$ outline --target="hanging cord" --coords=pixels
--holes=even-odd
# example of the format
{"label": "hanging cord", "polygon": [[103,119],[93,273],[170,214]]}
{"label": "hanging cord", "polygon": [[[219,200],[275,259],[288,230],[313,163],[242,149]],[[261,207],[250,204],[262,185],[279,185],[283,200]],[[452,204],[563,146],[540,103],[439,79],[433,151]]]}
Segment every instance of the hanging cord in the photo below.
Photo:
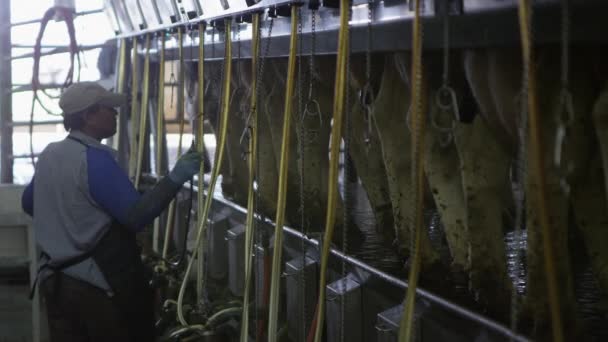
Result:
{"label": "hanging cord", "polygon": [[[126,46],[127,44],[126,39],[123,38],[118,42],[119,44],[118,61],[116,75],[117,73],[116,89],[116,93],[123,94],[125,90],[125,85],[126,53],[127,53]],[[121,141],[122,131],[121,125],[117,125],[117,132],[113,138],[112,145],[115,150],[119,150],[121,145]]]}
{"label": "hanging cord", "polygon": [[[443,8],[443,66],[442,85],[436,93],[435,102],[438,111],[432,111],[431,120],[431,125],[440,135],[439,142],[441,147],[445,148],[451,144],[453,140],[453,131],[455,127],[455,123],[459,120],[460,116],[456,94],[454,90],[450,85],[449,78],[449,61],[450,39],[449,6],[451,2],[449,0],[445,0]],[[449,125],[443,125],[438,118],[438,114],[448,114]],[[450,111],[453,115],[449,115]]]}
{"label": "hanging cord", "polygon": [[412,54],[411,117],[412,156],[412,184],[414,188],[412,192],[413,198],[412,212],[413,224],[410,228],[412,244],[410,248],[410,254],[411,266],[408,279],[408,285],[399,333],[399,342],[410,342],[415,338],[414,327],[414,315],[416,291],[421,261],[420,243],[424,220],[423,215],[424,177],[423,164],[425,118],[422,95],[423,79],[422,51],[423,33],[420,0],[415,0],[415,14],[413,23]]}
{"label": "hanging cord", "polygon": [[[259,317],[259,312],[261,308],[260,302],[263,302],[264,307],[268,307],[268,301],[270,282],[269,271],[270,267],[269,256],[267,253],[262,258],[256,258],[257,262],[257,267],[259,267],[259,260],[262,260],[264,274],[260,277],[263,278],[261,291],[256,291],[256,295],[260,292],[262,293],[262,298],[256,297],[256,302],[255,319],[257,323],[256,339],[257,341],[261,340],[264,332],[265,321]],[[268,57],[272,40],[272,31],[274,23],[274,18],[270,18],[268,27],[267,40],[264,50],[263,57],[261,58],[258,73],[258,85],[260,85],[264,76],[264,69],[265,63]],[[259,222],[264,220],[262,212],[259,212],[259,220],[254,220],[255,229],[257,244],[262,247],[263,241],[262,231],[259,227]],[[260,176],[260,159],[256,157],[256,174]],[[256,105],[259,107],[262,92],[258,87],[258,93],[256,101]],[[260,200],[260,192],[257,190],[255,205],[257,211]],[[258,125],[259,123],[259,114],[258,116]],[[270,97],[269,93],[266,97]],[[259,142],[257,147],[255,148],[259,148]]]}
{"label": "hanging cord", "polygon": [[260,14],[255,12],[252,16],[252,41],[251,54],[252,58],[251,65],[252,81],[250,99],[250,112],[251,120],[247,124],[250,133],[247,157],[249,176],[247,210],[245,240],[245,249],[244,253],[245,259],[245,279],[241,320],[240,342],[248,342],[249,322],[249,295],[251,290],[252,276],[252,258],[255,212],[255,193],[254,184],[256,177],[255,166],[257,162],[258,114],[257,108],[259,79],[258,74],[260,34]]}
{"label": "hanging cord", "polygon": [[[185,122],[184,107],[184,76],[185,78],[184,67],[183,40],[183,32],[181,27],[178,27],[178,67],[179,67],[177,80],[178,86],[177,93],[178,91],[177,116],[180,121],[179,128],[178,149],[177,154],[177,158],[181,157],[183,150],[183,138]],[[176,201],[174,198],[169,205],[165,230],[164,241],[162,253],[162,260],[167,260],[168,250],[174,226],[176,207]],[[173,74],[173,61],[172,63],[172,76]],[[172,94],[173,92],[173,86],[172,84]]]}
{"label": "hanging cord", "polygon": [[150,34],[146,34],[145,43],[145,54],[142,85],[143,89],[142,94],[141,109],[139,119],[139,128],[137,148],[135,179],[134,184],[135,188],[139,190],[144,154],[144,147],[146,136],[146,131],[148,108],[149,93],[150,53]]}
{"label": "hanging cord", "polygon": [[[197,94],[198,102],[196,120],[198,127],[195,136],[197,151],[203,155],[205,149],[204,142],[204,92],[205,88],[204,81],[204,62],[205,56],[204,45],[205,29],[206,27],[204,22],[198,23],[198,55]],[[204,181],[205,167],[203,158],[199,170],[197,188],[198,188],[197,197],[197,227],[202,224],[201,220],[204,209]],[[198,258],[197,283],[197,300],[200,304],[203,295],[202,291],[204,268],[204,260],[205,238],[199,245]]]}
{"label": "hanging cord", "polygon": [[297,44],[297,27],[299,15],[298,6],[291,4],[291,30],[285,96],[283,122],[281,151],[279,173],[279,185],[277,198],[276,223],[274,234],[274,245],[270,289],[268,328],[267,333],[269,342],[277,342],[278,323],[279,319],[278,314],[280,296],[279,292],[281,272],[281,266],[283,246],[283,231],[286,201],[288,170],[290,146],[290,129],[295,82],[295,75]]}
{"label": "hanging cord", "polygon": [[568,183],[567,178],[571,173],[574,167],[571,162],[565,165],[562,159],[565,140],[569,129],[574,122],[574,111],[573,100],[569,84],[569,42],[570,21],[569,6],[569,0],[561,0],[561,22],[562,26],[561,35],[561,88],[559,108],[557,114],[558,126],[553,161],[553,165],[560,177],[560,185],[564,194],[569,195],[571,189]]}
{"label": "hanging cord", "polygon": [[[159,64],[158,83],[156,129],[156,153],[155,164],[157,177],[160,179],[162,172],[162,167],[163,143],[165,134],[164,127],[164,117],[165,69],[165,40],[164,33],[159,33],[160,39],[157,45],[159,45]],[[153,250],[156,254],[159,252],[160,218],[156,218],[154,222],[153,233]]]}
{"label": "hanging cord", "polygon": [[221,115],[219,142],[215,156],[211,178],[200,223],[198,227],[197,236],[192,256],[189,262],[181,284],[178,297],[177,314],[179,320],[182,325],[188,325],[185,319],[183,311],[183,301],[189,277],[195,260],[198,253],[198,248],[205,233],[209,213],[212,202],[214,190],[221,167],[226,140],[226,136],[230,101],[230,84],[232,73],[231,23],[231,19],[225,19],[225,54],[224,63],[225,72],[223,80]]}
{"label": "hanging cord", "polygon": [[136,147],[137,141],[136,137],[137,125],[138,110],[139,110],[138,104],[139,80],[139,75],[138,40],[136,36],[133,40],[132,54],[131,59],[132,63],[131,70],[131,111],[130,115],[131,123],[130,121],[129,157],[129,176],[132,180],[135,176],[136,168]]}
{"label": "hanging cord", "polygon": [[55,99],[58,97],[50,95],[45,89],[42,89],[39,78],[41,57],[42,57],[42,39],[49,21],[54,17],[61,18],[65,21],[68,33],[70,44],[69,42],[70,65],[65,79],[61,87],[61,91],[73,83],[75,58],[80,62],[74,24],[74,18],[73,9],[59,6],[48,8],[40,22],[40,29],[34,46],[33,57],[33,71],[31,84],[33,93],[30,112],[29,135],[30,154],[32,166],[35,168],[36,163],[35,159],[33,141],[34,115],[35,108],[37,103],[48,115],[60,116],[63,113],[55,113],[48,108],[41,99],[38,92],[40,89],[47,97]]}
{"label": "hanging cord", "polygon": [[522,44],[523,62],[523,80],[525,95],[527,92],[527,100],[529,120],[529,132],[531,147],[531,166],[533,179],[537,184],[538,188],[535,194],[538,205],[538,218],[542,234],[544,261],[551,318],[553,339],[558,342],[563,342],[563,328],[560,305],[553,247],[553,235],[550,225],[547,204],[546,182],[544,172],[545,168],[543,157],[544,152],[540,132],[542,124],[539,112],[537,95],[536,72],[534,65],[533,42],[531,27],[532,8],[529,0],[519,0],[519,21]]}
{"label": "hanging cord", "polygon": [[340,152],[340,144],[342,136],[342,130],[345,94],[347,85],[347,63],[349,48],[349,24],[350,0],[340,0],[340,25],[338,39],[336,70],[333,109],[333,125],[331,131],[331,137],[328,184],[328,194],[325,232],[322,242],[321,267],[319,285],[319,295],[316,311],[316,324],[314,325],[315,335],[314,342],[321,342],[323,333],[323,329],[325,309],[326,280],[330,248],[331,243],[335,226],[337,199],[339,195],[337,190],[338,174],[339,176],[338,167]]}

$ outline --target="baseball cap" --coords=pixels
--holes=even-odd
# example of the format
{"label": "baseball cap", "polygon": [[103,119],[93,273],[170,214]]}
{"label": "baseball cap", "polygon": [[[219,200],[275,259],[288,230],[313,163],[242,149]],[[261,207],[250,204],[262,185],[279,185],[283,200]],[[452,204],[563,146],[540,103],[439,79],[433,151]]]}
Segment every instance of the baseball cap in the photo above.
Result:
{"label": "baseball cap", "polygon": [[71,85],[60,95],[59,105],[65,115],[76,113],[95,105],[101,105],[111,107],[117,107],[126,103],[127,97],[123,94],[118,94],[107,90],[96,82],[79,82]]}

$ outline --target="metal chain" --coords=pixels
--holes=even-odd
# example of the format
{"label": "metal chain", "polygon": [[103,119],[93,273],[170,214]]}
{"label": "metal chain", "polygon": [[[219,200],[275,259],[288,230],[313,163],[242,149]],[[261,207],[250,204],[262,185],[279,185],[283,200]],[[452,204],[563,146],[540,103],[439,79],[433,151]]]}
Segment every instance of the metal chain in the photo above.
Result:
{"label": "metal chain", "polygon": [[170,68],[170,75],[169,82],[171,87],[170,104],[170,108],[173,108],[174,102],[174,98],[175,84],[177,81],[175,75],[175,61],[171,61]]}
{"label": "metal chain", "polygon": [[[351,124],[350,81],[351,72],[350,67],[351,41],[352,35],[349,28],[348,33],[348,47],[345,70],[346,72],[346,89],[344,111],[344,124],[345,124],[343,136],[344,145],[343,160],[343,208],[342,251],[344,255],[348,255],[348,231],[350,223],[349,214],[351,207],[351,196],[349,186],[351,166],[350,153]],[[345,342],[345,317],[347,301],[346,288],[347,281],[346,263],[345,259],[342,259],[341,281],[342,293],[340,304],[340,341]],[[349,2],[348,22],[350,22],[352,17],[352,3]]]}
{"label": "metal chain", "polygon": [[316,42],[316,10],[311,10],[311,44],[309,58],[309,74],[308,95],[306,103],[304,106],[304,113],[301,119],[301,124],[304,125],[305,119],[309,116],[313,117],[317,115],[319,122],[319,127],[317,130],[311,129],[307,129],[302,138],[309,143],[314,142],[318,136],[322,125],[322,115],[319,103],[314,98],[314,87],[316,75],[315,68]]}
{"label": "metal chain", "polygon": [[[305,227],[305,197],[304,193],[305,189],[304,170],[304,142],[305,130],[303,117],[304,117],[302,89],[302,81],[303,75],[302,71],[303,51],[302,29],[303,24],[302,21],[301,8],[298,8],[298,37],[300,38],[298,41],[298,79],[297,83],[298,101],[298,111],[300,118],[298,133],[298,152],[300,161],[299,166],[299,207],[301,231],[304,236],[306,234]],[[306,308],[306,251],[304,239],[301,239],[300,249],[302,258],[301,263],[302,270],[299,279],[300,303],[300,337],[302,341],[306,340],[307,325]]]}
{"label": "metal chain", "polygon": [[[437,109],[436,111],[432,111],[431,124],[434,129],[440,133],[439,143],[441,147],[445,148],[451,144],[453,140],[453,130],[455,127],[455,123],[460,117],[456,95],[454,90],[449,83],[449,63],[450,41],[450,34],[449,11],[450,0],[444,0],[444,4],[442,16],[443,20],[443,63],[442,84],[436,94],[435,100]],[[453,112],[453,116],[450,116],[450,122],[447,126],[440,123],[437,117],[439,114],[443,114]]]}
{"label": "metal chain", "polygon": [[317,11],[312,9],[311,14],[311,34],[309,62],[309,80],[308,97],[308,101],[312,100],[313,94],[313,87],[315,76],[315,67],[314,60],[316,52],[316,19]]}
{"label": "metal chain", "polygon": [[570,192],[570,186],[567,181],[568,175],[572,172],[573,166],[571,162],[564,165],[562,161],[564,145],[568,131],[574,122],[574,110],[572,94],[570,90],[569,81],[569,47],[570,23],[569,0],[561,0],[562,9],[561,14],[562,27],[561,36],[561,87],[559,107],[559,111],[556,118],[558,122],[553,160],[554,167],[557,171],[560,177],[560,185],[563,191],[567,196]]}
{"label": "metal chain", "polygon": [[367,42],[365,58],[366,58],[365,73],[365,78],[366,82],[360,94],[360,103],[363,108],[364,120],[366,124],[366,129],[364,132],[364,142],[366,146],[366,152],[368,152],[371,145],[371,138],[373,130],[372,123],[373,125],[372,119],[374,96],[373,89],[371,83],[371,62],[372,40],[373,1],[375,0],[368,0],[368,21],[366,29],[367,33]]}
{"label": "metal chain", "polygon": [[[190,37],[190,63],[193,63],[194,59],[194,41],[195,33],[193,23],[188,25]],[[197,77],[197,73],[189,73],[190,78],[191,82],[189,83],[185,89],[187,94],[189,98],[193,98],[195,94],[193,94],[195,90],[193,89],[196,82],[195,81]]]}

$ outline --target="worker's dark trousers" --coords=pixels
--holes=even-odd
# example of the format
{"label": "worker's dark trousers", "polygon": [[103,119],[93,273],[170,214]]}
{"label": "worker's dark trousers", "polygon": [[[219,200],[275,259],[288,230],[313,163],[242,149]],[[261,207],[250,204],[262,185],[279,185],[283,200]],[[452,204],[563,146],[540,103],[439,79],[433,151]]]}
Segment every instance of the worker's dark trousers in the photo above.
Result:
{"label": "worker's dark trousers", "polygon": [[94,249],[92,256],[104,275],[114,294],[111,298],[102,290],[87,283],[68,276],[59,271],[44,281],[41,287],[46,301],[50,328],[51,342],[95,342],[99,341],[134,342],[153,342],[155,334],[154,321],[153,291],[148,285],[145,268],[140,257],[140,249],[136,246],[135,235],[121,227],[117,226],[109,229]]}
{"label": "worker's dark trousers", "polygon": [[64,274],[50,276],[40,287],[46,303],[50,337],[50,342],[100,342],[111,341],[120,342],[147,341],[152,342],[154,338],[154,326],[149,316],[153,314],[137,304],[148,306],[143,301],[149,302],[149,309],[151,309],[151,298],[132,298],[132,312],[124,312],[116,299],[107,295],[105,291],[80,280],[71,277]]}

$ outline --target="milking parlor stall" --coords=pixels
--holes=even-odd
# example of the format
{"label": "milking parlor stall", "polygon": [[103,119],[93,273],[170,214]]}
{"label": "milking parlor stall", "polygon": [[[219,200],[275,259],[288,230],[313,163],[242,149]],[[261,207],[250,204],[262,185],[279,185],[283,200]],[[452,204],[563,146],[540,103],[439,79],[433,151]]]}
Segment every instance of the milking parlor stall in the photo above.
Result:
{"label": "milking parlor stall", "polygon": [[[152,189],[191,148],[205,155],[199,173],[186,182],[166,210],[136,235],[154,297],[156,341],[400,341],[607,341],[608,333],[608,0],[105,0],[97,11],[111,30],[98,55],[85,62],[107,89],[128,95],[128,103],[119,107],[117,133],[102,142],[117,151],[116,159],[140,193]],[[60,115],[47,120],[64,88],[79,81],[85,47],[78,39],[97,30],[74,1],[56,1],[39,21],[40,30],[28,37],[33,65],[26,84],[11,84],[11,62],[0,64],[1,171],[0,252],[3,268],[22,269],[21,286],[29,288],[37,276],[40,251],[30,218],[21,211],[21,195],[43,148],[52,141],[65,139],[62,129],[49,140],[41,127],[61,124]],[[24,318],[33,341],[46,341],[45,300],[36,292]],[[1,8],[0,56],[11,61],[11,26],[10,5]],[[68,71],[51,82],[44,72],[48,56],[61,53]],[[70,44],[50,47],[44,43],[45,25],[57,25]],[[26,90],[33,109],[20,121],[14,112],[17,92]]]}

